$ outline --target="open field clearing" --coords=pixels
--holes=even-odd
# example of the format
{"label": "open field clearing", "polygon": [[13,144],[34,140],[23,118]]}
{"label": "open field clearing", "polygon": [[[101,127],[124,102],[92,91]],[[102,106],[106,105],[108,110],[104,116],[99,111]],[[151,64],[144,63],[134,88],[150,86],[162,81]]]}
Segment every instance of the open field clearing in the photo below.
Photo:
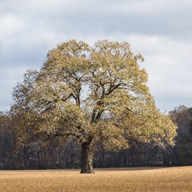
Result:
{"label": "open field clearing", "polygon": [[0,192],[68,192],[116,192],[120,191],[125,192],[192,192],[192,167],[177,167],[175,168],[136,168],[114,169],[96,169],[96,174],[80,174],[78,170],[56,170],[34,171],[0,171]]}

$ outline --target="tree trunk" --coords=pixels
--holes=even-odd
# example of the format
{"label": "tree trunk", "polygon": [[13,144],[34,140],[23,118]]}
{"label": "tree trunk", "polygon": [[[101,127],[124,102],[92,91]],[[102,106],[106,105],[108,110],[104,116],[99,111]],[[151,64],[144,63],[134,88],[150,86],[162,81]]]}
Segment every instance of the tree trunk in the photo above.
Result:
{"label": "tree trunk", "polygon": [[81,147],[82,152],[81,150],[82,160],[81,173],[94,173],[93,170],[93,155],[92,146],[90,142],[85,142],[83,143],[82,144],[82,149]]}

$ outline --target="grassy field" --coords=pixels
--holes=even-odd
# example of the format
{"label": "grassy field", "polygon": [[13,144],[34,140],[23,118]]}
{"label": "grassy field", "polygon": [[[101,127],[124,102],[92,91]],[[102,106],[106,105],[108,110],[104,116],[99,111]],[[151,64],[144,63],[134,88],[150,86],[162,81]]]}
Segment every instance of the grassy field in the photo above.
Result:
{"label": "grassy field", "polygon": [[94,174],[79,174],[79,170],[57,170],[35,171],[0,171],[0,192],[77,192],[144,192],[192,192],[192,167],[177,167],[175,168],[141,168],[109,169],[96,169]]}

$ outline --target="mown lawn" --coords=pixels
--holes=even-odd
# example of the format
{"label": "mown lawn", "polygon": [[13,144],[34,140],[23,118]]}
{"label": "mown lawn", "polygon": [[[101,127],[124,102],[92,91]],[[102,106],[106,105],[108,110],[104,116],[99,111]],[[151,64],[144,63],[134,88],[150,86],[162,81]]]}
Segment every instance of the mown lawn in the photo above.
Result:
{"label": "mown lawn", "polygon": [[134,192],[192,192],[192,167],[176,167],[174,168],[136,168],[114,169],[96,169],[94,174],[80,174],[78,170],[57,170],[35,171],[0,171],[0,192],[68,192]]}

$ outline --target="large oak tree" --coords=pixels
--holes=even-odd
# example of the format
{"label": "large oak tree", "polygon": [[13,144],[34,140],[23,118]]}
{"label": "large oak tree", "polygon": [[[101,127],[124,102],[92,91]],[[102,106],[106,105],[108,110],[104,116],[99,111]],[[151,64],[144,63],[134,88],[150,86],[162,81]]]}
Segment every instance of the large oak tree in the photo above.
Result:
{"label": "large oak tree", "polygon": [[93,172],[93,150],[95,141],[101,142],[106,149],[111,150],[117,150],[129,147],[129,138],[133,138],[139,140],[148,142],[153,141],[157,142],[165,140],[172,145],[175,134],[175,127],[168,117],[160,112],[155,106],[154,100],[149,91],[147,84],[148,77],[146,71],[140,67],[139,62],[143,61],[142,56],[133,54],[128,43],[110,42],[106,40],[96,42],[92,47],[81,41],[72,40],[61,44],[47,54],[47,58],[40,71],[27,71],[24,77],[24,81],[16,86],[13,93],[15,103],[12,109],[13,114],[19,119],[18,124],[19,126],[29,132],[34,132],[40,135],[45,135],[47,139],[55,137],[60,137],[64,139],[71,137],[77,138],[82,147],[82,162],[81,173],[89,173]]}

